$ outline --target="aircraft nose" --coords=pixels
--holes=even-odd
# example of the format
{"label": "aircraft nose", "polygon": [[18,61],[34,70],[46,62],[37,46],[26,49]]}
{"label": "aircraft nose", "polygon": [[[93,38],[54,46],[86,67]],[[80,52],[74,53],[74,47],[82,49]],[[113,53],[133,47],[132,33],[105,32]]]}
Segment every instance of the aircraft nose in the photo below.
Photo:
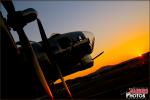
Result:
{"label": "aircraft nose", "polygon": [[92,49],[93,52],[94,46],[95,38],[92,32],[84,31],[83,30],[83,34],[86,35],[84,36],[90,40],[90,45]]}

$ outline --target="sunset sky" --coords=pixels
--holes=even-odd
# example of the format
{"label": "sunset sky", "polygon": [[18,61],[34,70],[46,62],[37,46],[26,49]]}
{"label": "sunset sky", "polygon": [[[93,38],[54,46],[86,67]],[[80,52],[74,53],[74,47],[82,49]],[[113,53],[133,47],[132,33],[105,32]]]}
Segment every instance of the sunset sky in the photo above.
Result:
{"label": "sunset sky", "polygon": [[[37,10],[38,16],[41,20],[48,37],[53,33],[64,33],[74,31],[89,31],[93,33],[95,37],[95,43],[94,52],[92,53],[92,57],[96,56],[100,52],[104,51],[104,54],[95,60],[93,67],[86,70],[75,73],[64,78],[67,79],[71,79],[77,77],[83,76],[95,71],[101,67],[106,65],[110,65],[119,63],[128,59],[138,56],[138,55],[149,51],[149,1],[112,1],[46,1],[48,0],[42,1],[17,1],[17,0],[13,2],[17,10],[23,10],[27,8],[33,8]],[[37,25],[35,21],[27,25],[24,29],[26,33],[30,40],[35,41],[40,41],[41,39],[39,31]],[[18,40],[17,36],[15,32],[12,33],[16,41]],[[2,11],[5,12],[3,8],[2,7]]]}

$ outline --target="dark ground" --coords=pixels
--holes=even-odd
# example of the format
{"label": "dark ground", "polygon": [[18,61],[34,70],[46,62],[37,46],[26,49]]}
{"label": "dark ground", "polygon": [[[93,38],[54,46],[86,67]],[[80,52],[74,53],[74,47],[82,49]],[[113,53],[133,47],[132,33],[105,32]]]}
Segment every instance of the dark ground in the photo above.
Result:
{"label": "dark ground", "polygon": [[[74,99],[126,99],[126,92],[127,92],[129,88],[134,88],[132,87],[139,88],[148,88],[149,90],[149,80],[150,82],[149,74],[149,70],[150,64],[149,66],[150,57],[150,53],[146,53],[141,56],[142,57],[137,57],[121,63],[116,65],[108,66],[103,67],[101,68],[95,72],[84,77],[77,78],[73,80],[68,80],[67,83],[72,93]],[[63,99],[69,98],[68,95],[63,87],[61,83],[56,85],[56,90],[57,96],[56,94],[55,98],[60,99],[65,98]],[[148,95],[146,95],[146,99],[150,98],[148,96]]]}

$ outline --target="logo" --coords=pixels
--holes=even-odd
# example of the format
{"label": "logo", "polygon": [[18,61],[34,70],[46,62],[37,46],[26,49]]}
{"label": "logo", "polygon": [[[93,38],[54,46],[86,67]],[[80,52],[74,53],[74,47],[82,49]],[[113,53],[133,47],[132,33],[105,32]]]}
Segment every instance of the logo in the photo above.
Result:
{"label": "logo", "polygon": [[126,98],[129,99],[146,99],[146,95],[148,94],[148,88],[130,88],[129,88],[127,93],[126,91]]}

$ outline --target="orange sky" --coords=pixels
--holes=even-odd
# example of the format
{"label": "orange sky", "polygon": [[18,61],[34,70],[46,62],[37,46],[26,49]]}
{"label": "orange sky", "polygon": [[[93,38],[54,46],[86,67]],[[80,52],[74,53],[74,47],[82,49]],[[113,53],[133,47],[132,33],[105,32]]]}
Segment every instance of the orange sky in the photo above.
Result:
{"label": "orange sky", "polygon": [[[124,38],[123,37],[119,39],[113,43],[115,45],[110,45],[110,48],[105,51],[104,49],[104,54],[102,54],[99,58],[95,59],[93,67],[85,70],[84,71],[80,71],[65,77],[65,80],[71,79],[75,79],[73,78],[84,76],[95,71],[101,67],[105,66],[106,65],[111,65],[116,64],[129,59],[132,58],[137,57],[139,55],[149,51],[149,25],[143,24],[139,24],[141,25],[135,25],[135,29],[128,29],[127,31],[123,31],[125,32],[123,33],[128,32],[127,36],[128,35],[133,34],[132,37]],[[93,57],[101,51],[94,49],[94,53],[92,55]],[[60,82],[60,80],[59,80],[55,82]],[[98,48],[97,46],[96,48]],[[119,41],[121,42],[118,42]]]}
{"label": "orange sky", "polygon": [[[102,23],[103,22],[100,23],[98,19],[92,24],[96,25],[89,30],[92,30],[94,34],[96,39],[95,42],[94,52],[92,53],[92,57],[93,57],[102,51],[104,51],[104,55],[103,53],[99,58],[95,59],[94,64],[94,66],[90,68],[83,71],[80,71],[73,74],[65,77],[65,80],[72,79],[83,76],[87,75],[106,65],[111,65],[116,64],[129,59],[132,58],[149,51],[149,19],[148,6],[145,6],[139,3],[138,5],[134,5],[133,3],[133,9],[130,5],[129,8],[128,5],[124,7],[124,10],[127,6],[128,8],[126,8],[130,10],[130,14],[128,10],[123,12],[122,11],[122,10],[114,12],[116,15],[109,16],[109,17],[105,19],[106,21]],[[110,27],[108,30],[108,26]],[[60,79],[59,81],[56,82],[60,82]],[[125,14],[124,15],[124,16],[121,15]],[[114,8],[113,6],[112,9]]]}

